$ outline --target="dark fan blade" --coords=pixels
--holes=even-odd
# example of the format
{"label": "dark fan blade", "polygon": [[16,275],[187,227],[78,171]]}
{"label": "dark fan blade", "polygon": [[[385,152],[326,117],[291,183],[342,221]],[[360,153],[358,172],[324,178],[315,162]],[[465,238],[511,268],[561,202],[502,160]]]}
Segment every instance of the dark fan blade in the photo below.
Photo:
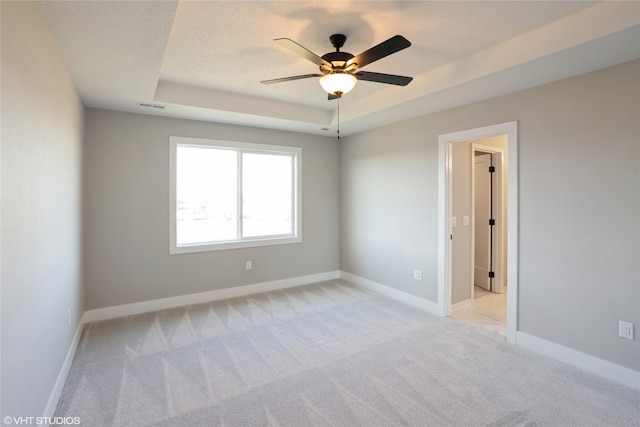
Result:
{"label": "dark fan blade", "polygon": [[309,50],[290,39],[286,38],[281,38],[273,40],[275,43],[310,61],[319,66],[326,66],[330,68],[332,67],[332,64],[322,58]]}
{"label": "dark fan blade", "polygon": [[373,47],[349,60],[346,65],[348,66],[354,63],[356,63],[359,69],[373,62],[383,58],[389,55],[411,46],[411,44],[407,39],[399,35],[393,37]]}
{"label": "dark fan blade", "polygon": [[407,85],[414,79],[411,77],[370,72],[362,71],[354,74],[358,80],[368,81],[403,86]]}
{"label": "dark fan blade", "polygon": [[287,77],[262,81],[260,82],[264,84],[268,84],[279,83],[289,81],[302,79],[314,77],[320,77],[324,75],[322,74],[308,74],[304,75],[300,75]]}

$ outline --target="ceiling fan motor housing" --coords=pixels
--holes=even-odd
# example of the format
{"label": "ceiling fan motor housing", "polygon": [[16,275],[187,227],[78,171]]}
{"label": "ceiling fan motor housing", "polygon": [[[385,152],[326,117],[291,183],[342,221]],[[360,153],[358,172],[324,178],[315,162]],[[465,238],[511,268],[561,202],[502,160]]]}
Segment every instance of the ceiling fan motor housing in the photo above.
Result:
{"label": "ceiling fan motor housing", "polygon": [[341,52],[337,51],[328,53],[322,56],[322,59],[332,64],[334,67],[329,67],[324,64],[320,66],[320,70],[324,73],[335,71],[345,67],[347,61],[348,61],[355,56],[347,52]]}
{"label": "ceiling fan motor housing", "polygon": [[346,36],[342,34],[332,34],[330,38],[331,43],[336,50],[335,52],[330,52],[320,57],[334,66],[329,68],[326,64],[320,66],[320,70],[324,73],[339,72],[343,72],[347,62],[355,56],[347,52],[340,52],[340,49],[346,41]]}

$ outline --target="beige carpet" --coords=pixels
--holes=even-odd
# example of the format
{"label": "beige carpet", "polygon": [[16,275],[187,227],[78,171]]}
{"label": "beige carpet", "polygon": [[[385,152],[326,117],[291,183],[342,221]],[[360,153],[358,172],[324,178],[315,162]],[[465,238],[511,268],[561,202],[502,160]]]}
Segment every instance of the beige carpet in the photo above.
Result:
{"label": "beige carpet", "polygon": [[80,418],[83,426],[538,426],[640,426],[640,393],[506,343],[503,336],[463,321],[439,318],[339,281],[334,281],[269,293],[87,324],[55,416]]}

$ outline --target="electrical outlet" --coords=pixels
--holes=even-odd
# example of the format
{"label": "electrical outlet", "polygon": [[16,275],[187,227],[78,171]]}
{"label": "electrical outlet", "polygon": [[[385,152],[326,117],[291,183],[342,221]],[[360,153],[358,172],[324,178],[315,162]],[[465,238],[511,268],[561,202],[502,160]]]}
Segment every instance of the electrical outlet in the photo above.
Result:
{"label": "electrical outlet", "polygon": [[629,322],[621,321],[619,321],[619,337],[632,340],[634,339],[633,336],[634,324]]}
{"label": "electrical outlet", "polygon": [[420,270],[414,269],[414,279],[417,280],[422,280],[422,271]]}
{"label": "electrical outlet", "polygon": [[252,261],[246,261],[246,270],[252,270]]}

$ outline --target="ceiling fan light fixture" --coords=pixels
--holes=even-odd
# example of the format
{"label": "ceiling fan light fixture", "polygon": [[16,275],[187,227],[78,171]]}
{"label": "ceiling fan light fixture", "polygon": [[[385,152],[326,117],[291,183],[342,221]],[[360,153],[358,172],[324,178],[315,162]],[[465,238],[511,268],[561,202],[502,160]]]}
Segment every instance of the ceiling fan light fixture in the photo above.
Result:
{"label": "ceiling fan light fixture", "polygon": [[343,73],[331,73],[327,74],[320,78],[320,84],[324,90],[330,94],[334,94],[338,93],[343,94],[347,93],[353,89],[356,84],[357,80],[355,76],[351,74],[342,72]]}

